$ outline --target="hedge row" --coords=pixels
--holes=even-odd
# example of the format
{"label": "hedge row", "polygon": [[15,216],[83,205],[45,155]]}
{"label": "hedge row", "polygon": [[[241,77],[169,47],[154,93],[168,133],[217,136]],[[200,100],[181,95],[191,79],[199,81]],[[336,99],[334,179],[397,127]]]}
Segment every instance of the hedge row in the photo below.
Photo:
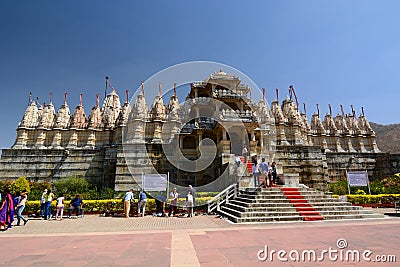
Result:
{"label": "hedge row", "polygon": [[[388,194],[368,195],[358,195],[352,194],[350,195],[346,195],[347,199],[347,201],[353,204],[394,204],[394,202],[399,202],[399,200],[400,194]],[[334,197],[339,197],[338,195],[334,195]]]}
{"label": "hedge row", "polygon": [[[107,210],[118,212],[123,211],[123,203],[121,199],[111,199],[107,200],[83,200],[84,204],[85,213],[89,212],[90,213],[103,213]],[[24,212],[29,213],[34,213],[38,214],[40,210],[40,201],[36,200],[32,201],[27,200]],[[212,197],[196,197],[196,206],[202,206],[207,205],[208,200],[212,199]],[[156,211],[156,204],[154,199],[147,199],[146,211]],[[178,206],[184,204],[185,198],[179,198]],[[51,209],[56,210],[56,201],[53,201],[51,205]],[[69,205],[69,201],[65,201],[65,209],[68,209]],[[135,207],[137,204],[137,199],[135,199],[135,203],[131,205]]]}

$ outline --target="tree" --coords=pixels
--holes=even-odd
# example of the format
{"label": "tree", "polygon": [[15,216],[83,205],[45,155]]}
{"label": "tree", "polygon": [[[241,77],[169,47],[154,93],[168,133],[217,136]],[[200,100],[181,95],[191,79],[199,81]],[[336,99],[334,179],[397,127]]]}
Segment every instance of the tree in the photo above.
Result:
{"label": "tree", "polygon": [[30,186],[29,182],[24,175],[23,177],[20,177],[11,183],[10,190],[11,194],[15,195],[17,193],[25,192],[30,193]]}

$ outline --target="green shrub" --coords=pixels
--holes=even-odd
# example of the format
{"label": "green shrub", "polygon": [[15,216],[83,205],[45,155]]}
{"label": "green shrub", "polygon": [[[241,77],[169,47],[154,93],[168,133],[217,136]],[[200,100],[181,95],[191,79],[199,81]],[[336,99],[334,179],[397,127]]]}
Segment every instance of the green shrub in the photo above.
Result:
{"label": "green shrub", "polygon": [[61,194],[61,193],[65,195],[72,196],[76,194],[84,194],[84,193],[88,194],[90,189],[91,189],[91,185],[86,179],[78,177],[73,177],[69,178],[65,178],[54,182],[54,186],[56,194]]}
{"label": "green shrub", "polygon": [[5,180],[0,180],[0,192],[4,192],[6,189],[10,189],[12,183],[13,182],[9,180],[3,181]]}
{"label": "green shrub", "polygon": [[[398,202],[400,195],[400,194],[385,194],[371,195],[361,194],[363,195],[349,194],[351,195],[346,195],[347,199],[347,201],[353,204],[394,204],[394,202]],[[337,195],[333,197],[338,197],[338,195]]]}
{"label": "green shrub", "polygon": [[395,174],[393,175],[380,180],[376,180],[371,183],[370,182],[371,192],[374,194],[396,194],[400,193],[400,174]]}
{"label": "green shrub", "polygon": [[11,194],[15,195],[17,193],[25,192],[30,193],[30,186],[29,182],[24,175],[21,177],[20,177],[11,183],[10,188],[10,190]]}
{"label": "green shrub", "polygon": [[335,182],[329,184],[329,191],[330,191],[334,194],[340,195],[344,195],[348,193],[348,185],[346,180],[345,179],[341,179]]}

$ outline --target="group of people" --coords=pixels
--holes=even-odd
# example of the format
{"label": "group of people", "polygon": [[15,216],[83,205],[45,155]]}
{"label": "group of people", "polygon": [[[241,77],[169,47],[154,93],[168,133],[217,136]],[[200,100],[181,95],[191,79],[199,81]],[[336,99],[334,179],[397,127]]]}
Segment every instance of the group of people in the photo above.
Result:
{"label": "group of people", "polygon": [[9,189],[5,189],[3,193],[0,193],[0,230],[4,231],[12,228],[12,224],[14,221],[15,210],[17,214],[17,226],[21,226],[20,225],[22,219],[24,225],[26,225],[28,221],[22,214],[25,207],[28,193],[25,191],[20,193],[13,197]]}
{"label": "group of people", "polygon": [[[278,183],[278,179],[276,166],[276,162],[272,162],[272,164],[266,162],[264,157],[263,159],[262,157],[261,163],[258,163],[257,156],[253,156],[252,159],[252,171],[254,179],[254,186],[256,187],[260,187],[261,185],[265,187],[270,187],[274,186]],[[260,183],[260,174],[263,178],[263,184]]]}
{"label": "group of people", "polygon": [[[179,193],[177,192],[177,188],[173,188],[169,195],[169,199],[163,196],[159,196],[155,199],[157,207],[157,216],[161,217],[166,216],[165,209],[166,203],[170,202],[168,216],[176,216],[179,198]],[[189,189],[186,196],[185,205],[187,207],[187,211],[188,217],[193,217],[194,213],[195,200],[196,190],[189,184]],[[131,207],[131,203],[134,202],[134,189],[131,189],[127,192],[126,192],[122,200],[124,205],[124,214],[126,218],[129,218],[130,211]],[[138,192],[138,203],[137,212],[138,216],[144,216],[147,201],[147,197],[143,190]]]}
{"label": "group of people", "polygon": [[[56,209],[55,220],[62,220],[63,218],[65,203],[64,204],[65,199],[64,195],[61,193],[58,198],[55,198],[55,194],[51,192],[51,189],[44,189],[41,197],[40,204],[41,202],[40,211],[40,215],[44,220],[48,220],[53,217],[51,211],[51,203],[56,199]],[[82,213],[83,200],[78,194],[70,201],[69,208],[69,217],[71,217],[72,212],[75,211],[77,216]]]}
{"label": "group of people", "polygon": [[[130,189],[129,191],[125,193],[125,195],[123,199],[124,209],[124,213],[126,218],[129,218],[131,203],[134,202],[134,189]],[[147,197],[144,191],[139,191],[138,196],[138,212],[137,212],[139,216],[144,216],[145,214],[145,209],[147,202]]]}

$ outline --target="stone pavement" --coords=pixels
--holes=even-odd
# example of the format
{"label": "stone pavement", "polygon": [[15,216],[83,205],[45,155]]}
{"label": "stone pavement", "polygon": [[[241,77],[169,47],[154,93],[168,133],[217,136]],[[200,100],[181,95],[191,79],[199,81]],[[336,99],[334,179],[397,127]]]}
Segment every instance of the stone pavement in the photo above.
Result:
{"label": "stone pavement", "polygon": [[[19,226],[5,232],[0,232],[0,266],[268,266],[399,266],[400,256],[400,218],[391,217],[375,220],[334,221],[254,224],[250,225],[235,225],[214,216],[197,216],[193,218],[161,218],[149,216],[129,218],[100,217],[95,215],[88,215],[82,218],[58,221],[30,220],[26,226]],[[349,250],[356,250],[360,253],[370,249],[369,262],[361,257],[360,261],[345,261],[345,257]],[[330,260],[328,253],[321,255],[321,251],[330,249],[343,254],[342,259]],[[302,252],[316,250],[316,259],[301,261]],[[376,256],[384,256],[392,262],[381,263],[375,262]],[[273,250],[287,252],[282,258],[288,261],[281,261]],[[341,245],[347,243],[347,247],[338,248],[338,241]],[[300,256],[299,261],[294,261],[297,252]]]}

